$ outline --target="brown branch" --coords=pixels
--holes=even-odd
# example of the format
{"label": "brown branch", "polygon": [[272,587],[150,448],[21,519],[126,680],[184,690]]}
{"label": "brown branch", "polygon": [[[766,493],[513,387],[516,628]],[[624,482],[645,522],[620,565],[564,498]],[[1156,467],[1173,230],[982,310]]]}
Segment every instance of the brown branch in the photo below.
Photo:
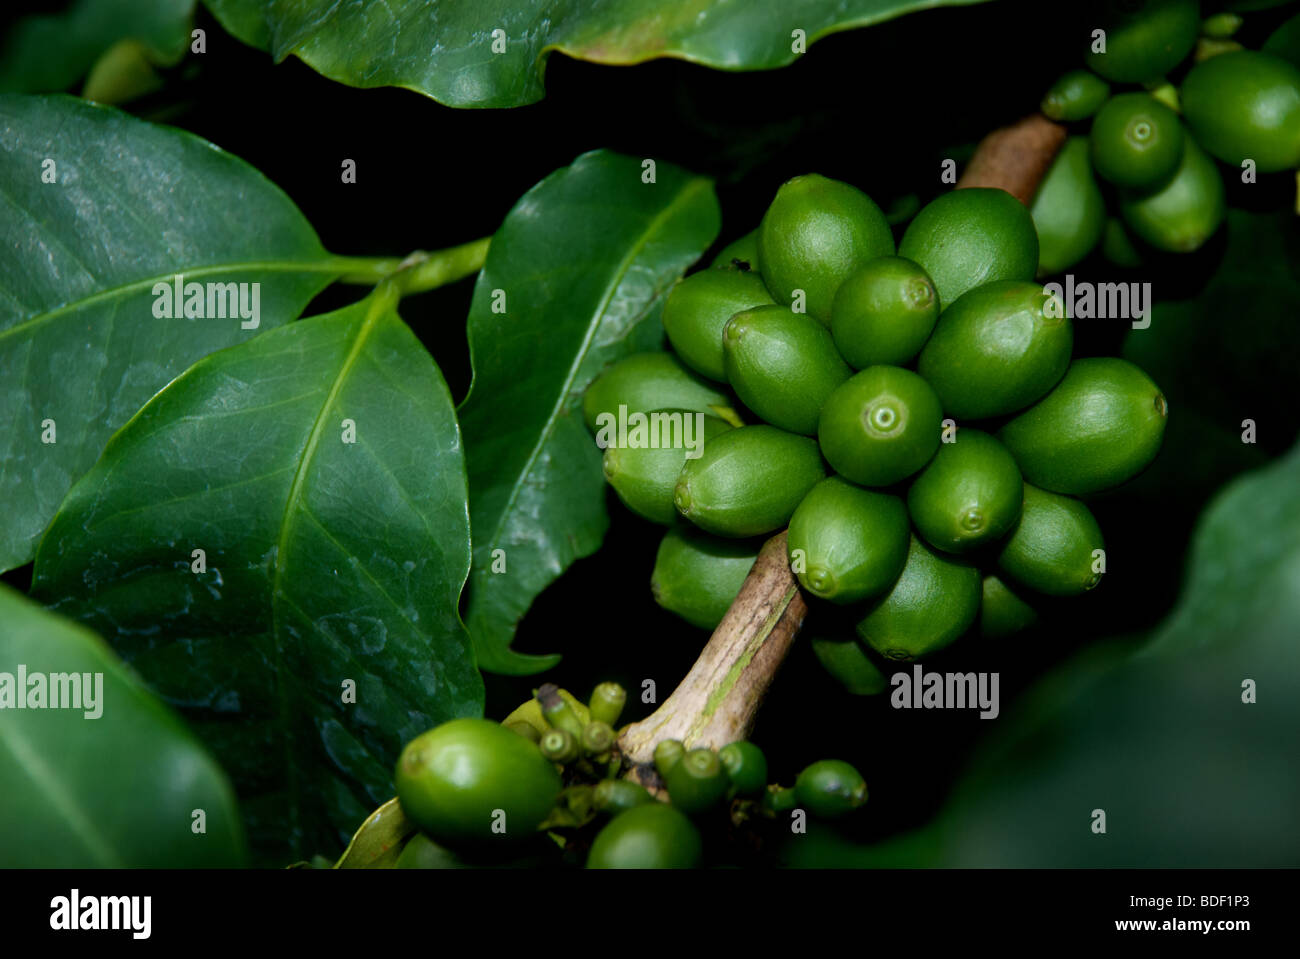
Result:
{"label": "brown branch", "polygon": [[1006,127],[993,131],[980,142],[972,159],[957,184],[957,188],[992,187],[1004,189],[1028,206],[1067,135],[1065,127],[1050,120],[1041,114],[1034,114]]}
{"label": "brown branch", "polygon": [[[766,542],[739,594],[687,676],[651,716],[622,730],[618,742],[621,755],[632,764],[629,776],[662,797],[664,787],[653,766],[653,747],[664,739],[678,739],[688,747],[718,748],[748,735],[762,701],[803,622],[807,606],[787,561],[785,531]],[[1028,205],[1066,137],[1065,128],[1038,114],[991,133],[980,144],[956,188],[983,186],[1003,188]]]}
{"label": "brown branch", "polygon": [[785,531],[766,542],[741,590],[687,676],[651,716],[620,731],[619,744],[623,757],[634,765],[634,778],[653,790],[660,786],[652,764],[655,744],[665,739],[681,740],[688,748],[701,747],[717,748],[747,736],[763,698],[805,617],[807,607],[788,564]]}

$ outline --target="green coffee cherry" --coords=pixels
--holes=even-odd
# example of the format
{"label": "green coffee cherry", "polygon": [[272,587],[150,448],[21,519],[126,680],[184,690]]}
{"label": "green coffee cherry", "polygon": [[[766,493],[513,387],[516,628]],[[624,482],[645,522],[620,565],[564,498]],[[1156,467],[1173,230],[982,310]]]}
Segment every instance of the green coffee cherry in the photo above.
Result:
{"label": "green coffee cherry", "polygon": [[1027,209],[1008,192],[991,188],[966,188],[941,195],[924,207],[908,227],[899,246],[899,255],[915,261],[926,271],[938,292],[942,310],[969,290],[997,280],[1032,280],[1038,268],[1038,240],[1033,221]]}
{"label": "green coffee cherry", "polygon": [[[686,410],[658,410],[649,413],[647,443],[670,442],[677,445],[653,446],[610,446],[603,454],[602,464],[605,477],[623,503],[635,513],[653,522],[669,525],[676,521],[677,515],[673,500],[676,483],[689,456],[699,455],[712,439],[732,428],[719,418]],[[634,431],[629,434],[629,441],[634,441]]]}
{"label": "green coffee cherry", "polygon": [[[451,720],[414,738],[403,750],[395,770],[397,796],[406,815],[440,844],[467,844],[524,839],[533,834],[550,811],[562,788],[558,772],[533,743],[496,723],[484,719],[466,718]],[[499,831],[503,815],[505,832]]]}
{"label": "green coffee cherry", "polygon": [[944,410],[953,417],[975,419],[1001,416],[1027,406],[1047,393],[1066,371],[1073,344],[1072,328],[1061,300],[1035,283],[1000,281],[971,290],[946,309],[919,358],[917,369],[938,395]]}
{"label": "green coffee cherry", "polygon": [[981,636],[987,639],[1001,639],[1018,633],[1034,625],[1039,619],[1035,609],[996,575],[986,575],[983,580],[979,623]]}
{"label": "green coffee cherry", "polygon": [[908,511],[919,532],[930,545],[950,553],[965,553],[999,538],[1014,526],[1019,517],[1023,495],[1023,479],[1012,454],[996,438],[978,430],[963,428],[958,431],[954,442],[942,444],[938,453],[912,484],[908,493]]}
{"label": "green coffee cherry", "polygon": [[890,485],[911,475],[925,465],[940,445],[942,414],[939,398],[924,378],[904,368],[880,365],[859,372],[835,390],[823,406],[818,433],[822,451],[834,469],[852,482],[870,486]]}
{"label": "green coffee cherry", "polygon": [[762,796],[761,807],[764,812],[770,815],[789,812],[797,808],[799,800],[795,789],[776,785],[769,785]]}
{"label": "green coffee cherry", "polygon": [[1234,35],[1242,24],[1243,19],[1239,14],[1225,11],[1208,16],[1202,21],[1201,28],[1202,35],[1218,39],[1227,39]]}
{"label": "green coffee cherry", "polygon": [[791,517],[788,535],[788,558],[802,586],[816,596],[842,605],[875,597],[894,584],[906,561],[910,535],[908,513],[899,497],[863,490],[838,477],[828,477],[812,488]]}
{"label": "green coffee cherry", "polygon": [[755,228],[724,247],[710,264],[712,268],[738,270],[743,272],[762,273],[758,257],[758,229]]}
{"label": "green coffee cherry", "polygon": [[894,254],[894,239],[882,211],[868,196],[851,185],[814,174],[792,178],[780,187],[759,228],[758,247],[764,280],[777,303],[790,305],[796,302],[795,290],[804,290],[807,313],[829,326],[832,302],[838,287],[853,270],[871,258]]}
{"label": "green coffee cherry", "polygon": [[727,379],[742,402],[766,422],[785,430],[806,435],[815,435],[821,407],[828,395],[851,375],[851,370],[838,353],[830,333],[821,323],[807,315],[795,313],[783,306],[771,305],[738,312],[726,322],[722,340]]}
{"label": "green coffee cherry", "polygon": [[1188,124],[1199,144],[1215,157],[1239,169],[1245,160],[1253,160],[1259,172],[1274,172],[1300,167],[1300,69],[1283,59],[1264,52],[1243,50],[1219,55],[1196,65],[1186,76],[1182,89],[1183,105]]}
{"label": "green coffee cherry", "polygon": [[758,796],[765,790],[767,782],[767,761],[761,749],[753,743],[746,741],[737,741],[727,745],[718,751],[718,757],[736,794],[740,796]]}
{"label": "green coffee cherry", "polygon": [[887,685],[886,677],[871,660],[856,639],[834,639],[818,637],[811,640],[811,646],[818,660],[830,675],[839,682],[848,693],[859,696],[876,695],[884,691]]}
{"label": "green coffee cherry", "polygon": [[589,713],[591,721],[605,723],[612,727],[616,725],[626,703],[627,695],[626,689],[618,683],[610,682],[602,682],[596,686],[589,703]]}
{"label": "green coffee cherry", "polygon": [[702,854],[702,843],[698,831],[685,815],[671,806],[655,802],[630,809],[612,818],[594,839],[585,868],[622,869],[690,869],[699,866]]}
{"label": "green coffee cherry", "polygon": [[1054,492],[1083,495],[1114,487],[1146,468],[1160,448],[1168,413],[1167,401],[1155,383],[1136,365],[1114,356],[1076,360],[1058,386],[1044,399],[1006,424],[998,434],[1016,459],[1027,481]]}
{"label": "green coffee cherry", "polygon": [[1153,193],[1147,194],[1124,192],[1121,197],[1121,215],[1131,232],[1155,248],[1169,252],[1189,252],[1199,248],[1219,227],[1225,217],[1225,189],[1219,170],[1192,137],[1185,137],[1182,162],[1171,180]]}
{"label": "green coffee cherry", "polygon": [[797,777],[795,789],[799,805],[817,818],[826,819],[838,818],[866,804],[868,796],[867,786],[862,776],[851,764],[838,760],[822,760],[809,765]]}
{"label": "green coffee cherry", "polygon": [[816,441],[766,425],[753,425],[723,433],[710,442],[700,458],[687,461],[676,486],[674,500],[678,513],[708,532],[731,537],[753,536],[774,531],[785,525],[808,490],[826,475]]}
{"label": "green coffee cherry", "polygon": [[609,723],[593,721],[587,724],[583,729],[580,741],[582,752],[589,756],[603,756],[611,751],[615,743],[615,732]]}
{"label": "green coffee cherry", "polygon": [[848,276],[835,295],[831,315],[831,328],[839,353],[856,369],[882,364],[901,365],[912,360],[928,338],[939,315],[939,300],[932,281],[918,264],[900,257],[879,257],[866,263]]}
{"label": "green coffee cherry", "polygon": [[882,207],[887,221],[892,227],[903,224],[910,220],[921,208],[921,200],[917,193],[908,193],[893,196],[887,204]]}
{"label": "green coffee cherry", "polygon": [[439,845],[423,832],[415,832],[402,847],[393,867],[399,869],[545,869],[553,860],[554,844],[536,834],[530,842],[480,845],[469,848],[458,846],[453,850]]}
{"label": "green coffee cherry", "polygon": [[1091,117],[1105,103],[1110,93],[1109,85],[1090,70],[1076,69],[1068,72],[1058,79],[1049,89],[1041,102],[1040,109],[1048,117],[1059,122],[1070,123]]}
{"label": "green coffee cherry", "polygon": [[538,745],[541,755],[552,762],[563,765],[575,761],[581,753],[580,741],[569,730],[561,728],[554,728],[541,735]]}
{"label": "green coffee cherry", "polygon": [[774,303],[761,278],[755,273],[736,270],[711,270],[698,272],[678,282],[673,288],[664,304],[662,316],[665,332],[675,351],[686,364],[697,372],[718,381],[726,381],[722,341],[723,330],[730,317],[744,310]]}
{"label": "green coffee cherry", "polygon": [[1100,241],[1106,220],[1105,201],[1091,169],[1088,138],[1075,136],[1068,139],[1049,169],[1033,200],[1030,210],[1039,238],[1039,276],[1044,277],[1062,273],[1086,257]]}
{"label": "green coffee cherry", "polygon": [[651,580],[651,589],[656,602],[698,628],[714,631],[730,607],[749,573],[762,545],[761,541],[718,538],[688,525],[670,528],[659,545]]}
{"label": "green coffee cherry", "polygon": [[1100,583],[1101,574],[1095,571],[1100,557],[1093,552],[1104,548],[1101,531],[1090,510],[1079,500],[1044,490],[1026,483],[1021,519],[998,555],[998,570],[1019,584],[1048,595],[1063,596],[1079,595]]}
{"label": "green coffee cherry", "polygon": [[1119,186],[1139,190],[1152,190],[1167,181],[1177,169],[1182,156],[1184,136],[1181,121],[1170,108],[1145,92],[1122,93],[1109,100],[1094,119],[1090,136],[1092,163],[1099,176]]}
{"label": "green coffee cherry", "polygon": [[[609,414],[617,422],[620,406],[625,406],[628,414],[636,412],[647,413],[654,410],[683,409],[716,415],[716,408],[729,408],[731,400],[721,390],[689,370],[673,354],[662,352],[633,354],[610,366],[588,388],[583,399],[584,417],[588,427],[600,437],[599,427],[610,421],[597,421],[601,414]],[[612,446],[613,442],[604,442],[603,447]]]}
{"label": "green coffee cherry", "polygon": [[712,809],[722,803],[726,796],[730,783],[717,754],[713,750],[700,748],[687,751],[681,759],[670,767],[664,779],[673,806],[689,816],[694,816]]}
{"label": "green coffee cherry", "polygon": [[1091,45],[1095,43],[1090,34],[1086,60],[1088,67],[1108,80],[1119,83],[1143,83],[1161,77],[1188,56],[1194,47],[1200,31],[1200,17],[1198,0],[1108,0],[1095,27],[1105,30],[1105,52],[1095,51]]}
{"label": "green coffee cherry", "polygon": [[977,615],[981,593],[979,569],[952,558],[944,557],[913,536],[911,540],[907,564],[890,593],[874,604],[855,627],[859,637],[875,651],[890,660],[915,660],[950,645],[972,625]]}
{"label": "green coffee cherry", "polygon": [[453,852],[438,845],[422,832],[416,832],[404,845],[394,865],[398,869],[453,869],[466,868],[467,864]]}
{"label": "green coffee cherry", "polygon": [[605,779],[596,784],[593,794],[593,805],[596,810],[614,816],[634,808],[656,802],[650,793],[641,785],[622,779]]}
{"label": "green coffee cherry", "polygon": [[653,755],[653,760],[656,770],[661,778],[665,779],[670,771],[682,758],[687,753],[684,746],[679,740],[663,740],[656,744]]}
{"label": "green coffee cherry", "polygon": [[1140,266],[1143,261],[1142,254],[1119,218],[1112,216],[1107,219],[1102,241],[1102,252],[1106,259],[1117,266],[1130,269]]}

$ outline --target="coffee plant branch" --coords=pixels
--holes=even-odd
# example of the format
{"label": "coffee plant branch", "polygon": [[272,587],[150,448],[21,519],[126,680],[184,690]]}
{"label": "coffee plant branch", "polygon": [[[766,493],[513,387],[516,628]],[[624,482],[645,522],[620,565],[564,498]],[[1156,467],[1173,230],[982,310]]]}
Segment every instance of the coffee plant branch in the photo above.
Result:
{"label": "coffee plant branch", "polygon": [[1040,114],[1033,114],[1011,125],[991,132],[980,143],[971,161],[956,184],[956,188],[994,187],[1006,190],[1027,206],[1031,203],[1037,188],[1067,136],[1066,128]]}

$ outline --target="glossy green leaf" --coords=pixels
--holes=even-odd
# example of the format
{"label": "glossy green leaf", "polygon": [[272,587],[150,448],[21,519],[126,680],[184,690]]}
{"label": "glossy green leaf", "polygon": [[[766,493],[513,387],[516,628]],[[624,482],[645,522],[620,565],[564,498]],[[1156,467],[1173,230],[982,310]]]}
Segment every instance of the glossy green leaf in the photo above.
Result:
{"label": "glossy green leaf", "polygon": [[830,33],[878,23],[918,9],[979,3],[984,0],[750,0],[559,0],[527,4],[518,0],[477,0],[461,3],[414,0],[340,4],[333,0],[204,0],[223,26],[246,43],[269,51],[279,61],[293,54],[327,77],[357,87],[398,86],[422,92],[447,105],[461,107],[511,107],[542,99],[545,62],[551,51],[604,64],[627,65],[667,56],[726,70],[768,69],[790,64],[802,54],[798,41],[806,45]]}
{"label": "glossy green leaf", "polygon": [[6,35],[0,57],[0,92],[62,92],[84,77],[99,57],[121,41],[136,41],[159,65],[176,63],[188,48],[195,0],[79,0],[62,13],[27,17],[17,22]]}
{"label": "glossy green leaf", "polygon": [[[178,718],[152,695],[99,638],[81,626],[50,613],[6,587],[0,586],[0,807],[0,868],[215,867],[242,865],[246,852],[234,795],[223,772]],[[19,700],[29,707],[40,701],[46,708],[16,708]],[[25,670],[25,683],[19,683],[19,669]],[[61,705],[54,709],[57,689]]]}
{"label": "glossy green leaf", "polygon": [[[73,482],[94,463],[109,437],[155,393],[198,358],[292,319],[342,268],[322,248],[312,228],[283,193],[244,162],[185,132],[141,122],[122,112],[65,96],[0,95],[0,218],[11,241],[0,246],[0,405],[5,421],[0,452],[0,571],[29,562],[37,539]],[[172,283],[178,273],[188,282],[245,284],[250,315],[254,288],[258,291],[259,327],[238,316],[168,319],[155,316],[155,283]],[[213,315],[228,300],[212,297]]]}
{"label": "glossy green leaf", "polygon": [[[1296,730],[1300,728],[1300,487],[1300,449],[1278,464],[1236,481],[1218,499],[1199,528],[1183,600],[1143,653],[1064,697],[1031,699],[1014,727],[992,747],[950,815],[947,862],[954,865],[1201,867],[1284,866],[1300,862],[1300,780],[1295,767]],[[1091,832],[1094,809],[1106,812],[1106,835]],[[1243,702],[1247,682],[1256,685],[1255,702]]]}
{"label": "glossy green leaf", "polygon": [[520,199],[494,237],[474,294],[467,326],[475,379],[460,412],[465,439],[475,548],[466,619],[482,669],[518,675],[540,671],[558,662],[556,656],[524,656],[509,650],[516,626],[536,596],[576,559],[593,553],[600,544],[608,522],[599,449],[584,424],[580,403],[584,390],[604,366],[628,354],[662,347],[661,303],[671,285],[717,236],[721,217],[711,183],[664,162],[657,165],[656,182],[644,183],[641,160],[603,151],[589,153],[543,180]]}
{"label": "glossy green leaf", "polygon": [[277,329],[203,359],[158,394],[110,441],[101,460],[72,490],[40,544],[32,588],[37,595],[101,631],[166,700],[188,710],[192,727],[209,743],[236,781],[255,845],[278,856],[340,848],[368,813],[392,792],[392,767],[404,742],[443,720],[482,713],[483,688],[456,605],[470,562],[463,454],[450,395],[433,360],[394,311],[395,294],[387,283],[361,303]]}

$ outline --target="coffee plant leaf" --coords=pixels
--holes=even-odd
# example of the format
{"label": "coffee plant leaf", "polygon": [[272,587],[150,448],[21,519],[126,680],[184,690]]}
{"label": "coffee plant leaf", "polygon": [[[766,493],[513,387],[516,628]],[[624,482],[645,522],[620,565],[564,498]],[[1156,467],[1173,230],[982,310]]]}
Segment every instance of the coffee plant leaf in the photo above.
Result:
{"label": "coffee plant leaf", "polygon": [[38,861],[47,868],[232,867],[245,864],[244,838],[233,790],[220,767],[173,712],[157,700],[97,635],[0,585],[0,781],[0,868],[21,868]]}
{"label": "coffee plant leaf", "polygon": [[84,76],[102,55],[118,44],[133,43],[157,64],[174,64],[182,58],[190,42],[195,0],[78,0],[65,11],[56,14],[28,16],[15,23],[0,46],[0,92],[56,92],[65,90]]}
{"label": "coffee plant leaf", "polygon": [[[194,135],[134,119],[122,112],[68,96],[0,95],[0,218],[15,240],[0,247],[0,405],[5,423],[0,447],[0,571],[29,562],[36,541],[74,481],[94,463],[108,439],[150,397],[200,357],[297,317],[312,297],[341,271],[291,200],[253,168]],[[166,318],[155,314],[175,305],[176,276],[201,284],[216,316]],[[251,317],[246,320],[223,309],[242,293]]]}
{"label": "coffee plant leaf", "polygon": [[769,69],[787,65],[798,59],[815,40],[833,33],[879,23],[916,10],[988,2],[983,0],[753,0],[743,3],[700,0],[561,0],[544,4],[502,0],[478,0],[464,4],[429,3],[424,0],[391,0],[383,4],[339,4],[333,0],[204,0],[223,27],[248,44],[269,51],[278,62],[293,54],[330,79],[357,87],[399,86],[420,92],[453,107],[513,107],[535,102],[543,98],[545,62],[552,51],[601,64],[628,65],[666,56],[730,71]]}
{"label": "coffee plant leaf", "polygon": [[357,304],[279,328],[201,360],[152,399],[109,443],[100,461],[72,490],[40,543],[32,592],[105,635],[162,698],[182,710],[237,783],[254,846],[287,862],[289,855],[339,848],[380,801],[392,795],[392,768],[405,741],[448,718],[482,715],[484,690],[456,604],[469,567],[469,531],[463,454],[450,394],[436,364],[395,311],[388,284]]}
{"label": "coffee plant leaf", "polygon": [[475,379],[459,413],[465,437],[474,545],[466,619],[482,669],[505,674],[533,674],[557,663],[557,656],[524,656],[509,649],[516,628],[535,597],[574,561],[598,549],[608,523],[600,452],[583,420],[581,400],[584,390],[606,365],[629,354],[663,347],[661,308],[668,289],[714,240],[720,228],[720,212],[711,182],[667,163],[656,164],[654,182],[644,182],[647,168],[641,160],[599,150],[550,175],[522,197],[495,235],[471,303],[467,328]]}

